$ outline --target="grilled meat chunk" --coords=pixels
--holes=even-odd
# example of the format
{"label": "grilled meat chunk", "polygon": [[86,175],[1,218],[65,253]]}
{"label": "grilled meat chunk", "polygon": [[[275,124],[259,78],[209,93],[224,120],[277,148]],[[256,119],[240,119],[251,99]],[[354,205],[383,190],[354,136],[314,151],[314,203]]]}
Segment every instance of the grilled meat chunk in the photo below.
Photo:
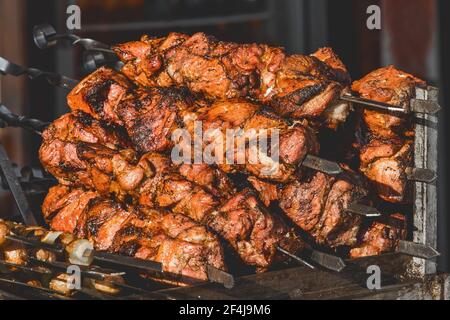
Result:
{"label": "grilled meat chunk", "polygon": [[353,203],[363,203],[368,201],[368,192],[364,185],[357,176],[350,172],[347,172],[337,177],[333,177],[320,173],[316,173],[306,176],[301,180],[281,187],[279,193],[280,207],[293,222],[301,228],[311,234],[317,243],[328,246],[333,248],[341,246],[354,246],[357,242],[357,235],[362,222],[362,217],[358,215],[352,214],[346,211],[349,205]]}
{"label": "grilled meat chunk", "polygon": [[43,133],[43,139],[50,139],[50,138],[62,140],[73,140],[75,139],[81,142],[99,144],[114,150],[130,147],[132,146],[126,134],[122,128],[117,126],[112,126],[100,121],[94,119],[87,114],[81,111],[76,111],[72,113],[68,113],[55,120]]}
{"label": "grilled meat chunk", "polygon": [[[58,231],[65,231],[70,228],[64,227],[64,222],[60,216],[64,216],[67,224],[71,225],[76,222],[73,232],[77,237],[89,239],[94,245],[95,249],[117,253],[160,262],[163,266],[163,270],[178,276],[170,280],[171,284],[184,285],[200,280],[207,280],[207,264],[223,270],[225,269],[222,248],[217,238],[203,227],[185,216],[137,207],[126,207],[113,200],[101,196],[95,192],[78,189],[72,189],[59,185],[51,189],[42,208],[44,214],[47,220]],[[89,193],[88,197],[94,195],[88,203],[79,204],[74,194],[78,194],[82,197],[84,193]],[[62,205],[53,207],[48,205],[55,201]],[[52,223],[54,219],[60,219],[59,225]],[[75,202],[79,207],[71,206]]]}
{"label": "grilled meat chunk", "polygon": [[411,189],[408,185],[406,170],[412,164],[413,154],[413,141],[409,139],[407,140],[392,140],[386,141],[373,139],[367,145],[363,146],[360,151],[360,170],[368,179],[372,184],[380,198],[386,201],[394,203],[406,203],[411,201],[410,193]]}
{"label": "grilled meat chunk", "polygon": [[350,82],[350,78],[344,65],[330,48],[323,48],[311,56],[295,55],[288,56],[282,49],[258,44],[241,44],[221,42],[200,32],[191,36],[171,32],[166,38],[151,38],[144,35],[141,40],[117,45],[113,48],[125,65],[122,71],[131,79],[144,86],[153,87],[185,86],[194,93],[201,93],[213,99],[252,98],[272,106],[280,115],[294,117],[317,117],[339,97],[342,91]]}
{"label": "grilled meat chunk", "polygon": [[125,76],[111,69],[102,67],[82,80],[68,95],[68,104],[72,110],[80,110],[92,116],[93,118],[124,127],[135,146],[142,152],[157,151],[164,151],[172,147],[171,135],[183,120],[184,112],[188,113],[190,109],[196,108],[196,104],[201,102],[193,99],[186,89],[172,88],[162,88],[136,89]]}
{"label": "grilled meat chunk", "polygon": [[390,219],[395,219],[404,224],[404,227],[394,226],[378,221],[373,222],[369,227],[364,230],[362,238],[362,242],[360,246],[351,249],[350,254],[350,258],[358,258],[379,255],[383,253],[393,251],[397,247],[398,241],[406,239],[406,220],[404,215],[396,213],[390,216]]}
{"label": "grilled meat chunk", "polygon": [[[377,111],[369,109],[363,109],[360,119],[361,124],[357,134],[358,140],[356,144],[360,154],[360,170],[372,183],[380,198],[388,202],[399,203],[411,202],[410,189],[407,185],[406,169],[412,165],[413,158],[412,149],[414,137],[412,133],[414,125],[410,116],[396,113]],[[411,99],[415,97],[415,87],[426,87],[426,82],[390,66],[373,71],[361,79],[353,83],[352,90],[364,98],[386,103],[396,106],[407,108]]]}
{"label": "grilled meat chunk", "polygon": [[396,106],[403,107],[407,107],[411,98],[414,98],[415,90],[416,87],[425,87],[426,83],[422,80],[417,78],[412,75],[397,69],[393,66],[383,67],[370,73],[361,79],[352,83],[352,90],[357,93],[362,97],[368,99],[390,104]]}

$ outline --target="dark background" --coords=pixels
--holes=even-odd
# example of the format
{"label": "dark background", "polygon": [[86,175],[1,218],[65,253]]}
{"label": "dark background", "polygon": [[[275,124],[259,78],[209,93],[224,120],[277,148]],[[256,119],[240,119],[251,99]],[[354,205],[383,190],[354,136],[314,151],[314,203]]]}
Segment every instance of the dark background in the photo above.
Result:
{"label": "dark background", "polygon": [[[450,115],[445,109],[445,105],[450,103],[450,68],[449,27],[450,0],[348,0],[333,1],[319,0],[158,0],[151,1],[135,0],[96,1],[38,0],[0,0],[0,52],[2,56],[18,63],[60,73],[77,78],[83,77],[80,52],[68,46],[61,46],[43,51],[36,48],[32,40],[32,29],[34,25],[46,22],[53,24],[58,31],[65,32],[66,9],[69,4],[78,4],[82,11],[82,30],[76,33],[108,43],[119,42],[138,38],[144,33],[156,36],[166,34],[171,31],[191,33],[202,31],[216,36],[220,39],[241,42],[261,42],[284,47],[291,53],[310,53],[322,46],[331,46],[343,60],[355,80],[376,68],[391,63],[439,87],[441,91],[441,104],[444,108],[439,117],[440,123],[439,158],[439,249],[443,254],[440,260],[440,269],[449,271],[448,241],[450,230],[447,214],[447,189],[448,173],[446,169],[448,144],[447,125]],[[44,81],[30,82],[22,78],[1,77],[0,100],[17,113],[49,121],[66,112],[65,98],[66,92],[62,89],[50,87]],[[0,131],[0,140],[5,145],[14,161],[22,165],[27,164],[38,165],[37,153],[39,138],[16,128]],[[374,4],[382,7],[382,30],[367,30],[367,7]],[[14,209],[7,195],[0,195],[0,212]]]}

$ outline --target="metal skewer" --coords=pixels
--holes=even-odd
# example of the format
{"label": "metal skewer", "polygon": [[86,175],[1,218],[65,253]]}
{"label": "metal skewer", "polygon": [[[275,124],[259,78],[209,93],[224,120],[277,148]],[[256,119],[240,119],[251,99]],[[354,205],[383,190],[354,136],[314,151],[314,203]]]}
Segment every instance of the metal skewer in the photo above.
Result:
{"label": "metal skewer", "polygon": [[[177,275],[166,272],[162,270],[162,264],[154,261],[119,255],[87,249],[83,254],[84,257],[92,257],[94,261],[110,263],[115,265],[142,270],[147,272],[168,275],[177,278]],[[18,235],[8,235],[5,237],[9,240],[25,244],[31,246],[62,254],[66,249],[57,244],[50,244]],[[207,264],[207,272],[209,281],[223,284],[227,288],[233,288],[235,281],[233,275],[232,275]]]}
{"label": "metal skewer", "polygon": [[339,164],[338,163],[323,159],[316,156],[310,155],[306,155],[306,156],[301,164],[303,166],[331,175],[337,175],[343,172],[343,171]]}
{"label": "metal skewer", "polygon": [[0,144],[0,172],[4,178],[9,188],[12,193],[17,207],[25,223],[31,225],[36,225],[37,222],[30,208],[24,192],[21,187],[19,180],[17,178],[13,168],[6,152],[2,144]]}
{"label": "metal skewer", "polygon": [[283,254],[297,261],[311,269],[316,269],[314,266],[303,259],[278,246],[276,246],[277,251],[278,251]]}
{"label": "metal skewer", "polygon": [[45,49],[54,46],[61,41],[69,42],[72,46],[81,46],[85,50],[83,53],[83,66],[86,71],[91,72],[103,65],[110,65],[114,66],[116,70],[120,70],[123,66],[123,64],[118,58],[114,51],[107,44],[88,38],[83,38],[71,33],[66,33],[58,34],[54,28],[54,27],[48,24],[44,24],[33,27],[33,31],[34,41],[37,47],[41,49]]}
{"label": "metal skewer", "polygon": [[401,107],[397,107],[384,103],[371,100],[353,96],[349,95],[343,95],[339,98],[342,100],[367,106],[376,108],[382,110],[391,112],[406,113],[408,112],[405,109]]}
{"label": "metal skewer", "polygon": [[25,292],[33,292],[33,295],[39,296],[42,299],[54,299],[56,298],[62,300],[71,300],[71,298],[69,297],[64,296],[57,292],[47,288],[30,285],[19,281],[2,278],[0,276],[0,283],[14,288],[19,287],[24,290],[22,291]]}
{"label": "metal skewer", "polygon": [[16,242],[46,250],[56,253],[60,254],[64,253],[65,250],[61,245],[57,244],[50,244],[35,240],[24,237],[17,235],[12,234],[4,236],[7,239]]}
{"label": "metal skewer", "polygon": [[225,288],[229,289],[233,288],[235,284],[235,280],[233,276],[231,274],[224,271],[216,268],[210,265],[207,265],[207,272],[209,281],[222,284]]}
{"label": "metal skewer", "polygon": [[[44,275],[43,276],[52,274],[52,272],[48,270],[37,268],[21,265],[7,262],[3,260],[0,260],[0,265],[4,266],[8,268],[14,268],[19,269],[26,272],[31,273],[42,275]],[[0,269],[0,273],[2,272]]]}
{"label": "metal skewer", "polygon": [[61,75],[56,73],[48,72],[44,71],[34,68],[26,68],[11,62],[7,60],[0,56],[0,74],[7,75],[17,76],[26,75],[31,79],[35,79],[42,78],[46,79],[49,84],[57,86],[67,89],[73,89],[78,83],[78,81],[72,79]]}
{"label": "metal skewer", "polygon": [[88,257],[92,255],[94,261],[106,262],[108,263],[117,264],[122,266],[144,270],[150,272],[163,272],[161,263],[149,260],[138,259],[136,258],[107,253],[105,252],[100,252],[93,250],[86,250],[82,256]]}
{"label": "metal skewer", "polygon": [[391,105],[386,103],[376,101],[354,96],[348,95],[343,95],[339,98],[342,100],[362,105],[371,107],[385,111],[397,113],[408,114],[412,112],[414,113],[435,114],[441,110],[441,108],[438,102],[418,99],[411,99],[408,107],[405,108]]}
{"label": "metal skewer", "polygon": [[315,250],[311,250],[311,259],[318,264],[330,270],[336,271],[337,272],[341,272],[346,266],[346,265],[343,259],[339,257],[329,254]]}
{"label": "metal skewer", "polygon": [[9,126],[14,127],[19,127],[27,129],[32,131],[39,135],[50,123],[17,115],[12,113],[7,107],[0,102],[0,120],[3,121],[3,127]]}
{"label": "metal skewer", "polygon": [[[82,266],[80,266],[81,275],[97,280],[101,280],[101,281],[110,279],[116,277],[122,276],[126,274],[125,272],[115,272],[115,270],[109,270],[98,268],[89,268]],[[45,261],[37,259],[33,257],[28,257],[29,261],[43,266],[59,270],[66,272],[68,268],[71,264],[63,262],[57,261]]]}
{"label": "metal skewer", "polygon": [[352,213],[361,215],[368,218],[380,217],[382,215],[381,214],[376,208],[357,203],[351,203],[346,209],[346,211]]}
{"label": "metal skewer", "polygon": [[[94,260],[116,264],[127,267],[138,268],[146,271],[153,272],[162,272],[162,267],[161,263],[153,261],[140,259],[112,254],[108,253],[99,252],[92,250],[86,250],[83,254],[84,258],[85,257],[93,256]],[[50,244],[18,235],[8,235],[5,237],[9,240],[25,244],[30,246],[39,248],[58,253],[62,253],[66,250],[61,245],[57,244]]]}
{"label": "metal skewer", "polygon": [[[309,259],[324,268],[337,272],[341,272],[346,266],[346,265],[343,259],[339,257],[309,248],[303,251],[302,253],[304,256],[308,256]],[[308,262],[304,259],[285,250],[277,245],[276,249],[281,253],[291,258],[312,269],[316,269],[315,266]]]}
{"label": "metal skewer", "polygon": [[396,251],[402,253],[412,256],[429,260],[437,257],[441,254],[435,249],[430,246],[425,245],[412,242],[411,241],[399,240]]}

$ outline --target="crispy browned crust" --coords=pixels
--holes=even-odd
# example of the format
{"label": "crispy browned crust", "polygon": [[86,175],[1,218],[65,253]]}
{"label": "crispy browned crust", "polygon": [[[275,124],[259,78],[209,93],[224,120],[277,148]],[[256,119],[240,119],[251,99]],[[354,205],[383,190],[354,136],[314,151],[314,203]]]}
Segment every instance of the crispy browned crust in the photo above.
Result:
{"label": "crispy browned crust", "polygon": [[[59,185],[50,189],[42,208],[47,219],[53,230],[74,233],[77,237],[89,239],[93,243],[96,250],[108,251],[155,261],[162,263],[164,271],[174,273],[175,277],[164,280],[172,284],[183,285],[191,284],[199,280],[207,280],[207,264],[225,270],[222,246],[217,238],[203,226],[184,216],[160,211],[123,205],[111,199],[101,197],[98,193]],[[76,228],[66,228],[72,225]],[[90,199],[85,201],[79,199]]]}
{"label": "crispy browned crust", "polygon": [[[213,99],[252,98],[268,104],[287,115],[295,117],[318,117],[339,94],[329,95],[331,86],[334,91],[340,91],[350,84],[350,77],[344,65],[331,48],[322,48],[310,56],[296,55],[287,56],[282,49],[259,44],[239,44],[219,41],[203,33],[199,33],[189,36],[171,32],[166,38],[153,39],[145,35],[140,40],[117,45],[112,47],[125,64],[123,71],[126,76],[143,86],[154,87],[184,86],[196,93],[201,93]],[[328,98],[317,98],[324,95]],[[308,106],[303,106],[306,101]]]}
{"label": "crispy browned crust", "polygon": [[[413,158],[413,123],[410,116],[376,110],[364,109],[361,114],[361,135],[364,141],[359,141],[360,155],[360,170],[371,182],[378,196],[385,201],[396,203],[411,203],[411,188],[407,182],[406,168],[412,166]],[[374,71],[352,84],[352,90],[364,98],[406,108],[409,104],[410,99],[415,97],[415,87],[425,87],[426,83],[422,80],[415,77],[392,66],[388,66]]]}
{"label": "crispy browned crust", "polygon": [[[174,213],[181,214],[210,227],[225,239],[237,251],[244,262],[262,268],[267,268],[275,257],[275,244],[288,246],[287,236],[290,232],[284,225],[260,206],[250,192],[235,193],[232,184],[218,171],[209,167],[198,167],[174,166],[166,156],[148,153],[141,156],[131,149],[114,150],[99,144],[81,142],[75,137],[71,136],[62,141],[60,134],[53,138],[47,135],[40,149],[41,163],[51,173],[64,185],[91,189],[104,196],[112,194],[123,203],[131,198],[135,204],[148,208],[169,209]],[[94,216],[101,217],[100,221],[109,220],[116,216],[119,220],[121,216],[109,207],[102,208],[98,206]],[[239,231],[228,232],[228,228],[233,222],[246,226]],[[85,223],[95,229],[97,222],[89,220]],[[55,201],[51,199],[46,202],[45,206],[54,205]],[[291,243],[301,243],[297,238],[293,239]],[[205,180],[202,175],[205,173],[210,177]]]}
{"label": "crispy browned crust", "polygon": [[[118,90],[119,82],[113,79],[122,78],[117,74],[111,79],[109,78],[114,71],[107,69],[99,69],[88,77],[93,79],[84,81],[73,91],[69,105],[73,110],[79,110],[81,104],[85,111],[89,108],[89,113],[98,119],[125,127],[135,149],[141,152],[170,152],[174,144],[171,138],[176,129],[186,129],[190,132],[191,140],[194,135],[194,121],[202,121],[202,127],[204,134],[209,129],[218,129],[225,138],[227,129],[243,129],[247,133],[253,130],[267,133],[268,139],[273,130],[279,130],[280,140],[280,162],[263,164],[246,161],[245,165],[226,164],[221,166],[222,170],[228,172],[244,170],[261,178],[270,179],[280,182],[284,182],[295,179],[295,172],[307,153],[314,154],[318,152],[319,146],[314,132],[305,125],[298,123],[294,125],[285,119],[265,109],[254,103],[244,100],[235,100],[218,101],[211,103],[201,100],[196,100],[183,89],[171,88],[154,88],[131,91],[125,95],[119,95],[112,92]],[[103,87],[104,93],[87,97],[88,92],[96,92],[95,87]],[[215,135],[204,143],[204,149],[209,145],[216,143]],[[245,158],[249,159],[252,151],[247,148]],[[225,162],[227,148],[224,144],[223,162]],[[109,97],[118,97],[114,101]],[[129,90],[124,87],[122,91]],[[117,83],[114,87],[111,83]]]}
{"label": "crispy browned crust", "polygon": [[390,216],[391,219],[395,219],[400,222],[403,222],[404,226],[402,227],[397,225],[395,226],[389,225],[385,223],[377,221],[374,222],[362,232],[362,243],[358,246],[350,250],[350,258],[360,258],[370,256],[380,255],[380,254],[393,251],[397,247],[398,241],[406,239],[407,232],[406,225],[406,219],[404,215],[396,213]]}
{"label": "crispy browned crust", "polygon": [[300,180],[280,187],[278,192],[280,207],[295,224],[310,234],[317,243],[328,246],[333,248],[343,246],[352,246],[358,243],[357,237],[362,221],[362,217],[347,212],[346,209],[351,203],[368,203],[368,192],[363,182],[352,172],[347,172],[337,177],[332,177],[319,172],[307,175]]}
{"label": "crispy browned crust", "polygon": [[426,83],[422,80],[417,78],[412,75],[397,69],[393,66],[389,66],[375,70],[361,79],[352,83],[352,90],[364,98],[386,103],[396,106],[405,107],[409,104],[409,100],[414,97],[415,87],[425,87]]}
{"label": "crispy browned crust", "polygon": [[384,140],[374,139],[360,149],[360,170],[368,179],[372,184],[379,197],[385,201],[396,203],[409,203],[411,200],[411,186],[408,182],[406,173],[406,169],[412,165],[413,159],[413,140],[409,139],[401,140]]}

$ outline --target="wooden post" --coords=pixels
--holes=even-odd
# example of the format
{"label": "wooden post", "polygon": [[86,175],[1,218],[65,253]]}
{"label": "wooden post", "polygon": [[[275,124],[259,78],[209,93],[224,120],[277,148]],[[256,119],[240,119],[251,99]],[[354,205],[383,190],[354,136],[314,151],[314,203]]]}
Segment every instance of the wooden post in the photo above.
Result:
{"label": "wooden post", "polygon": [[[413,241],[436,248],[437,246],[437,194],[436,183],[432,184],[428,184],[417,182],[415,186],[414,219],[414,226]],[[430,115],[416,114],[415,139],[415,150],[414,154],[415,162],[415,167],[430,169],[437,172],[438,160],[438,117],[434,115]],[[415,258],[410,266],[410,270],[414,275],[423,276],[436,273],[436,261],[426,261],[422,259]],[[438,89],[429,86],[428,90],[416,89],[416,98],[421,99],[437,101],[438,97]]]}

